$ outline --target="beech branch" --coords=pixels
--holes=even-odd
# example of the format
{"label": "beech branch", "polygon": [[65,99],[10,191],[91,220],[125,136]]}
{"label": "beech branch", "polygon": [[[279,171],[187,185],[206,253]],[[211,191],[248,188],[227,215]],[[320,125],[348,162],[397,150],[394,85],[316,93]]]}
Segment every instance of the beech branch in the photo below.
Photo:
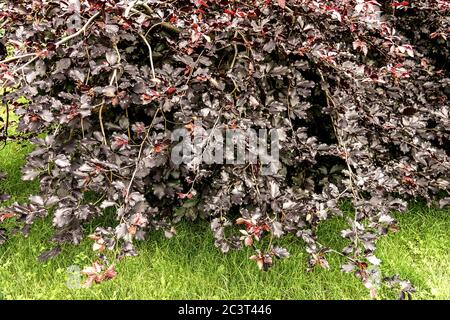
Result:
{"label": "beech branch", "polygon": [[[56,47],[58,47],[65,43],[66,43],[72,39],[77,37],[87,30],[87,29],[91,24],[100,14],[100,12],[97,12],[84,24],[82,28],[73,34],[65,37],[61,39],[57,42],[55,43]],[[13,73],[17,73],[17,71],[22,69],[24,68],[31,63],[39,58],[39,54],[37,53],[27,53],[29,54],[25,54],[8,58],[1,61],[0,60],[0,64],[7,63],[27,58],[32,58],[24,65],[15,70]]]}
{"label": "beech branch", "polygon": [[56,46],[57,47],[58,47],[63,44],[78,36],[82,33],[86,31],[86,30],[90,25],[100,14],[100,12],[98,12],[92,16],[86,23],[82,28],[75,33],[62,39],[55,44]]}
{"label": "beech branch", "polygon": [[136,162],[135,168],[129,183],[125,197],[125,201],[127,202],[129,198],[130,194],[130,191],[135,178],[138,170],[139,170],[139,165],[141,161],[143,151],[145,143],[147,140],[149,136],[151,128],[153,127],[157,116],[161,109],[162,108],[158,108],[156,111],[151,123],[147,129],[146,134],[141,144]]}
{"label": "beech branch", "polygon": [[152,48],[146,37],[142,34],[140,33],[139,35],[143,40],[147,46],[148,48],[149,54],[149,58],[152,71],[152,75],[153,79],[156,79],[156,75],[155,73],[153,59],[153,55]]}

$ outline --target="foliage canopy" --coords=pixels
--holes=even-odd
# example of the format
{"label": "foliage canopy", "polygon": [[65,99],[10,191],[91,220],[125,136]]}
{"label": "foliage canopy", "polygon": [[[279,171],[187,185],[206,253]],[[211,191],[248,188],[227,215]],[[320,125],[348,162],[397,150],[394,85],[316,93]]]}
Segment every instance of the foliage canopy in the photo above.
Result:
{"label": "foliage canopy", "polygon": [[[7,120],[2,123],[2,140],[29,139],[35,147],[23,169],[23,180],[39,179],[41,193],[30,198],[30,204],[15,204],[0,210],[0,221],[16,217],[25,233],[36,218],[47,216],[50,209],[54,209],[55,242],[79,242],[83,236],[83,223],[100,215],[109,207],[115,207],[117,228],[99,228],[91,237],[97,251],[113,250],[120,257],[136,254],[133,243],[144,238],[147,232],[162,229],[169,238],[176,233],[175,224],[182,219],[209,219],[217,248],[225,252],[247,245],[255,248],[252,258],[262,270],[270,269],[275,258],[286,258],[290,254],[283,248],[276,246],[277,238],[291,234],[303,239],[310,254],[310,266],[328,267],[326,253],[333,252],[345,256],[348,260],[341,268],[358,276],[374,296],[381,282],[378,259],[374,254],[378,237],[398,228],[390,212],[405,209],[407,199],[422,197],[430,204],[447,205],[450,199],[440,196],[448,192],[450,168],[449,71],[445,68],[449,55],[449,1],[301,0],[242,0],[119,1],[107,0],[68,1],[17,0],[0,3],[0,23],[6,31],[1,48],[0,79],[2,86],[17,88],[3,98],[3,103],[21,117],[17,136],[7,136]],[[272,129],[280,134],[280,168],[272,174],[262,174],[261,164],[205,164],[194,156],[180,165],[170,160],[174,144],[169,133],[181,127],[191,131],[210,129]],[[353,205],[347,228],[340,233],[349,243],[342,251],[317,242],[316,230],[321,221],[343,213],[339,207],[344,199]],[[114,269],[94,265],[89,275],[91,282],[115,277]],[[414,290],[408,282],[394,276],[385,279],[389,285],[400,284],[402,298]],[[48,258],[60,252],[57,247],[40,258]],[[243,228],[237,235],[231,227],[236,224]],[[89,192],[95,194],[97,200],[86,200]],[[30,102],[16,100],[24,95]],[[6,57],[8,48],[14,53]]]}

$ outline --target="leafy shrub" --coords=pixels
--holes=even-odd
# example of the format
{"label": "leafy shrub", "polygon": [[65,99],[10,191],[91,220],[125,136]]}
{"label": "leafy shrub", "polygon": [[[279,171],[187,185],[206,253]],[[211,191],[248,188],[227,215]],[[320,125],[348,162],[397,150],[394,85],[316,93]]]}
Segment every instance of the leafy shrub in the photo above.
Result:
{"label": "leafy shrub", "polygon": [[[222,1],[218,0],[140,1],[89,0],[71,1],[15,0],[1,3],[1,16],[6,33],[3,47],[13,47],[14,54],[0,62],[0,74],[4,87],[18,88],[3,100],[20,118],[18,139],[30,139],[35,146],[23,170],[23,180],[40,179],[41,194],[30,198],[31,204],[15,204],[2,210],[2,220],[15,216],[26,232],[35,218],[47,216],[49,209],[54,209],[55,242],[79,242],[83,236],[83,223],[103,214],[102,208],[115,207],[117,228],[98,228],[93,236],[95,250],[119,250],[118,256],[136,255],[133,244],[151,230],[163,230],[168,238],[176,233],[175,224],[183,218],[209,220],[218,247],[224,252],[247,245],[256,249],[252,258],[262,270],[267,270],[275,259],[289,256],[285,249],[276,246],[277,238],[290,233],[303,239],[310,255],[310,266],[328,267],[326,253],[333,252],[347,257],[342,271],[354,272],[375,295],[380,282],[379,260],[374,254],[376,241],[382,234],[399,229],[390,212],[405,210],[407,199],[422,197],[431,205],[449,188],[449,71],[445,68],[449,54],[449,1],[293,0]],[[171,155],[178,142],[171,139],[171,132],[181,128],[193,135],[199,131],[234,129],[269,129],[279,135],[279,167],[267,174],[262,163],[225,164],[204,162],[201,157],[212,141],[210,132],[200,145],[200,151],[181,163],[175,163]],[[343,250],[333,249],[317,241],[316,230],[321,221],[343,214],[340,205],[345,199],[352,203],[351,215],[345,214],[349,227],[341,233],[349,242]],[[414,289],[396,276],[387,279],[389,286],[400,284],[404,298]],[[251,152],[248,140],[237,143]],[[57,248],[42,257],[47,258],[60,252]],[[244,228],[237,235],[231,227],[236,225]],[[450,198],[442,198],[439,205],[446,205]],[[24,95],[30,102],[16,100]]]}

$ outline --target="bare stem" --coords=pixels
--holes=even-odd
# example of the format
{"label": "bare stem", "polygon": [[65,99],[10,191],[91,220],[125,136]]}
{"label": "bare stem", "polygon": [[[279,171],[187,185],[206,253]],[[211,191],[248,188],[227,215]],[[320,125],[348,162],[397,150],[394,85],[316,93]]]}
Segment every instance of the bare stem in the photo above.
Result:
{"label": "bare stem", "polygon": [[98,12],[92,16],[80,30],[73,34],[63,38],[55,44],[56,46],[57,47],[58,47],[76,37],[80,35],[84,32],[86,31],[86,30],[90,25],[100,14],[100,12]]}
{"label": "bare stem", "polygon": [[132,1],[126,9],[124,15],[125,18],[128,18],[130,14],[130,13],[134,7],[135,6],[137,5],[138,1],[139,0],[134,0],[136,1]]}
{"label": "bare stem", "polygon": [[22,59],[36,56],[36,53],[29,53],[27,54],[21,55],[8,58],[4,60],[0,61],[0,64],[8,63],[13,61]]}
{"label": "bare stem", "polygon": [[153,57],[152,48],[146,37],[142,34],[139,34],[139,35],[143,40],[146,44],[148,48],[149,52],[150,65],[151,65],[153,79],[156,79],[156,75],[155,73],[153,61]]}
{"label": "bare stem", "polygon": [[[346,145],[338,131],[337,125],[336,124],[336,120],[334,116],[334,112],[336,111],[336,104],[328,89],[324,89],[327,101],[327,104],[331,104],[334,108],[333,112],[331,114],[332,123],[335,134],[338,141],[338,145],[343,148],[344,152],[344,156],[348,171],[349,171],[349,179],[350,185],[355,203],[360,198],[358,192],[355,187],[353,179],[354,179],[354,174],[351,166],[349,162],[349,153],[347,149]],[[356,225],[357,219],[357,215],[358,211],[355,207],[354,223],[353,228],[355,234],[355,238],[354,243],[356,247],[359,241],[358,234]],[[318,69],[322,81],[325,85],[325,79],[322,70]]]}
{"label": "bare stem", "polygon": [[[4,60],[0,61],[0,65],[2,63],[7,63],[18,60],[26,58],[32,58],[27,62],[23,65],[13,71],[14,74],[17,74],[18,71],[22,70],[33,62],[37,60],[40,56],[36,53],[29,53],[27,54],[21,55],[13,57],[8,58]],[[86,30],[90,25],[100,14],[100,12],[98,12],[92,16],[80,30],[73,34],[63,38],[57,42],[56,43],[56,48],[85,32]]]}
{"label": "bare stem", "polygon": [[130,191],[134,180],[138,170],[139,170],[139,166],[141,159],[145,143],[149,137],[150,131],[153,126],[157,116],[160,110],[160,108],[159,107],[156,111],[152,121],[148,128],[146,132],[146,134],[140,146],[140,148],[138,156],[136,162],[135,169],[132,176],[129,184],[127,190],[125,198],[127,200],[129,199]]}

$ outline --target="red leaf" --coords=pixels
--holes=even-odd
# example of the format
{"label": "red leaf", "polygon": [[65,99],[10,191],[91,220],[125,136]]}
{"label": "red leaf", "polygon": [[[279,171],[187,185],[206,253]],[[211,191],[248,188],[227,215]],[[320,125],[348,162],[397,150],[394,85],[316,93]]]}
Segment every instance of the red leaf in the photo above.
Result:
{"label": "red leaf", "polygon": [[206,1],[200,0],[196,0],[196,2],[195,2],[197,6],[202,7],[200,6],[208,7],[209,7],[209,6]]}
{"label": "red leaf", "polygon": [[186,194],[179,192],[177,192],[178,197],[181,199],[182,199],[186,198]]}
{"label": "red leaf", "polygon": [[194,195],[191,193],[187,193],[187,194],[179,192],[177,192],[178,197],[181,199],[186,199],[184,198],[191,199],[192,199]]}
{"label": "red leaf", "polygon": [[253,240],[252,236],[248,236],[246,237],[244,242],[246,246],[252,246],[253,244]]}
{"label": "red leaf", "polygon": [[226,14],[230,14],[228,15],[234,16],[235,14],[235,12],[231,10],[227,9],[225,9],[224,12]]}
{"label": "red leaf", "polygon": [[7,219],[14,217],[16,215],[13,213],[3,213],[5,214],[1,214],[0,217],[0,222],[2,222]]}
{"label": "red leaf", "polygon": [[167,94],[171,95],[172,94],[176,92],[176,88],[172,87],[169,87],[167,90]]}
{"label": "red leaf", "polygon": [[160,144],[156,144],[153,149],[154,152],[157,153],[162,153],[160,152],[164,149],[164,145]]}
{"label": "red leaf", "polygon": [[112,279],[116,277],[117,275],[117,273],[114,268],[114,265],[112,265],[105,271],[104,275],[106,280],[107,279]]}

